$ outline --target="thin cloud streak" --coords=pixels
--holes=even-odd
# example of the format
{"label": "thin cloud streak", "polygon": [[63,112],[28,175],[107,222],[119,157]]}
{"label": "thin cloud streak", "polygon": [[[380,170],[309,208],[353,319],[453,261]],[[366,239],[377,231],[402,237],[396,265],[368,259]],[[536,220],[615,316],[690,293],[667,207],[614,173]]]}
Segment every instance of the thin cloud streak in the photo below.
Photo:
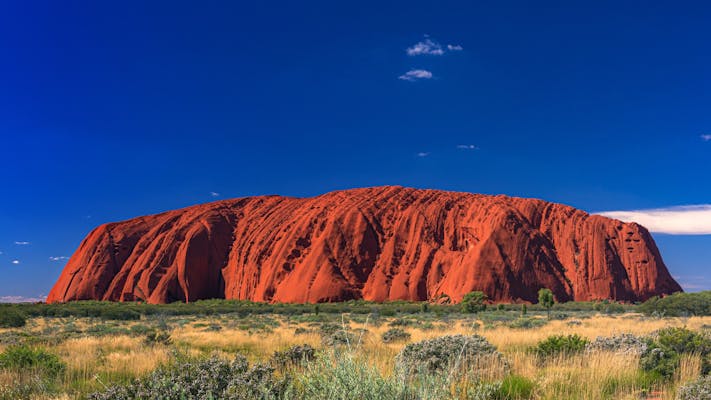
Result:
{"label": "thin cloud streak", "polygon": [[0,296],[0,303],[29,303],[44,302],[47,297],[43,295],[36,297],[14,296]]}
{"label": "thin cloud streak", "polygon": [[53,256],[48,258],[50,259],[48,260],[53,261],[58,261],[67,260],[70,258],[66,256]]}
{"label": "thin cloud streak", "polygon": [[15,265],[21,264],[20,263],[20,261],[18,260],[12,260],[12,261],[11,263]]}
{"label": "thin cloud streak", "polygon": [[707,235],[711,234],[711,204],[706,204],[702,205],[694,205],[642,210],[620,211],[609,211],[597,213],[600,215],[620,220],[626,222],[635,222],[642,225],[652,232],[676,235]]}
{"label": "thin cloud streak", "polygon": [[27,241],[15,241],[14,244],[17,245],[28,245],[31,243]]}
{"label": "thin cloud streak", "polygon": [[711,141],[711,134],[703,134],[700,136],[703,141]]}
{"label": "thin cloud streak", "polygon": [[479,148],[478,146],[471,144],[468,145],[462,144],[458,145],[457,146],[458,149],[467,150],[478,150]]}
{"label": "thin cloud streak", "polygon": [[431,79],[433,76],[431,72],[427,70],[417,69],[413,69],[398,77],[398,79],[412,82],[417,80],[424,79]]}
{"label": "thin cloud streak", "polygon": [[417,153],[417,156],[420,157],[426,157],[430,155],[430,153],[428,152],[421,152]]}

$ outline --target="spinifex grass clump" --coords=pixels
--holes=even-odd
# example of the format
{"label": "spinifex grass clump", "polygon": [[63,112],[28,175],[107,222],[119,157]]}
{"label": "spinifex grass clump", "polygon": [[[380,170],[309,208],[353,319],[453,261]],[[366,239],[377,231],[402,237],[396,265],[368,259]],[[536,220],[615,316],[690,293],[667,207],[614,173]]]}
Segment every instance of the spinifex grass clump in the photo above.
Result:
{"label": "spinifex grass clump", "polygon": [[507,368],[507,364],[501,353],[483,337],[478,335],[467,336],[461,335],[450,335],[408,344],[396,355],[396,369],[401,375],[408,376],[415,374],[427,373],[448,372],[455,374],[466,371],[496,367]]}
{"label": "spinifex grass clump", "polygon": [[275,378],[273,368],[262,364],[257,364],[250,367],[245,357],[238,355],[232,362],[215,357],[207,359],[184,362],[157,370],[144,379],[136,381],[132,384],[124,386],[114,386],[103,392],[95,393],[88,397],[92,400],[124,400],[147,399],[180,400],[184,399],[205,400],[213,400],[218,399],[231,400],[276,399],[284,393],[287,382],[283,380]]}
{"label": "spinifex grass clump", "polygon": [[644,338],[627,333],[619,335],[607,337],[598,336],[593,342],[587,344],[586,349],[588,351],[602,351],[613,352],[618,354],[641,355],[647,350],[647,342]]}

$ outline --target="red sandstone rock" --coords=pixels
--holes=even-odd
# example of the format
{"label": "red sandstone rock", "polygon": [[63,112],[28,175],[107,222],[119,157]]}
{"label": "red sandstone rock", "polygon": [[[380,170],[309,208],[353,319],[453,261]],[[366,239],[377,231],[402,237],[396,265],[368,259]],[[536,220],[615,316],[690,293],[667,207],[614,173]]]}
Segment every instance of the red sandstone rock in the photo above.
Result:
{"label": "red sandstone rock", "polygon": [[558,301],[608,299],[631,301],[647,299],[652,296],[682,291],[669,273],[649,232],[642,226],[588,214],[568,206],[531,199],[395,187],[378,187],[334,192],[308,199],[266,196],[226,200],[100,226],[90,233],[73,255],[47,298],[47,303],[86,299],[159,303],[215,298],[242,299],[270,302],[317,302],[359,299],[376,301],[395,300],[429,300],[445,294],[458,302],[467,291],[482,290],[494,301],[536,301],[539,288],[550,288]]}

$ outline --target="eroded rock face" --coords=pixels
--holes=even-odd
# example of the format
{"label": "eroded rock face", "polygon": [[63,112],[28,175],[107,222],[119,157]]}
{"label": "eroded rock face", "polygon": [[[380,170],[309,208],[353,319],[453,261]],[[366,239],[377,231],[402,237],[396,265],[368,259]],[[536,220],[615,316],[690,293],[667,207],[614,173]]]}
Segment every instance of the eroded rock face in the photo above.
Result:
{"label": "eroded rock face", "polygon": [[99,226],[85,239],[70,260],[47,298],[48,303],[87,299],[160,303],[214,298],[243,299],[270,302],[318,302],[362,299],[375,301],[435,299],[444,294],[457,302],[469,291],[482,290],[494,301],[536,301],[539,288],[550,288],[558,301],[608,299],[633,301],[682,290],[669,273],[650,234],[644,227],[586,213],[567,206],[531,199],[395,187],[378,187],[334,192],[312,198],[265,196],[221,201]]}

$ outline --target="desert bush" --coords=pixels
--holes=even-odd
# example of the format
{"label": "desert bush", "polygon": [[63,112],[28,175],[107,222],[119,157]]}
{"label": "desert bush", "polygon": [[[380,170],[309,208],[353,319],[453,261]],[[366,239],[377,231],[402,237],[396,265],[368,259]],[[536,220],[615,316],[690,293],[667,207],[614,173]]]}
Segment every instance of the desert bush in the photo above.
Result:
{"label": "desert bush", "polygon": [[711,315],[711,291],[693,293],[676,293],[662,298],[656,297],[651,298],[639,306],[639,311],[649,315],[684,316],[706,316]]}
{"label": "desert bush", "polygon": [[694,354],[701,357],[702,365],[702,374],[707,375],[711,370],[711,339],[702,334],[690,330],[686,328],[673,327],[662,329],[652,334],[647,342],[647,348],[640,360],[640,364],[643,370],[652,372],[666,378],[671,377],[678,368],[681,354]]}
{"label": "desert bush", "polygon": [[0,328],[14,328],[21,327],[25,326],[26,322],[25,316],[21,313],[16,310],[10,308],[0,311]]}
{"label": "desert bush", "polygon": [[476,291],[465,294],[461,302],[461,306],[462,312],[467,313],[478,313],[482,311],[486,310],[486,306],[485,302],[488,298],[487,295],[480,291]]}
{"label": "desert bush", "polygon": [[406,332],[401,328],[391,328],[383,334],[381,338],[384,343],[390,343],[409,340],[411,336],[410,333]]}
{"label": "desert bush", "polygon": [[711,376],[704,376],[693,382],[687,384],[679,388],[676,398],[678,400],[706,400],[711,399]]}
{"label": "desert bush", "polygon": [[506,362],[494,346],[481,336],[477,335],[466,336],[462,335],[450,335],[422,341],[406,345],[396,356],[396,370],[402,375],[408,376],[412,374],[445,371],[455,371],[459,368],[463,370],[471,368],[477,369],[479,361],[506,366]]}
{"label": "desert bush", "polygon": [[64,371],[66,367],[64,363],[54,354],[48,352],[42,348],[38,347],[32,347],[25,345],[9,346],[3,353],[0,353],[0,369],[4,369],[23,372],[30,370],[39,372],[49,377],[55,377]]}
{"label": "desert bush", "polygon": [[158,345],[163,345],[167,346],[172,344],[172,339],[170,333],[163,331],[151,331],[146,334],[144,338],[144,343],[149,346]]}
{"label": "desert bush", "polygon": [[323,345],[329,347],[348,345],[355,344],[357,340],[354,334],[348,332],[341,329],[336,331],[331,334],[326,334],[321,337]]}
{"label": "desert bush", "polygon": [[546,324],[548,322],[542,319],[532,318],[518,318],[508,324],[508,327],[515,329],[532,329],[540,327]]}
{"label": "desert bush", "polygon": [[144,379],[135,381],[128,385],[111,387],[105,391],[91,394],[88,399],[98,400],[160,399],[165,400],[180,400],[184,399],[207,400],[219,399],[230,400],[273,399],[278,398],[287,386],[287,381],[276,379],[273,374],[274,370],[269,366],[258,364],[250,367],[245,357],[240,355],[230,362],[216,357],[207,359],[183,362],[157,370]]}
{"label": "desert bush", "polygon": [[555,356],[564,355],[570,355],[582,352],[586,347],[588,340],[576,334],[572,335],[557,335],[551,336],[541,341],[533,348],[533,352],[538,356],[543,359]]}
{"label": "desert bush", "polygon": [[271,358],[271,364],[278,367],[282,367],[298,366],[311,361],[314,360],[316,354],[314,348],[307,344],[302,345],[296,345],[282,351],[278,351],[274,352]]}
{"label": "desert bush", "polygon": [[648,345],[646,339],[627,333],[609,337],[598,337],[586,346],[586,351],[606,351],[621,354],[640,355],[645,353]]}
{"label": "desert bush", "polygon": [[318,360],[313,364],[309,365],[303,374],[296,377],[295,391],[297,395],[293,397],[305,400],[338,399],[354,399],[373,400],[406,399],[408,388],[404,381],[386,378],[382,376],[376,367],[363,362],[358,361],[346,354],[340,354]]}

